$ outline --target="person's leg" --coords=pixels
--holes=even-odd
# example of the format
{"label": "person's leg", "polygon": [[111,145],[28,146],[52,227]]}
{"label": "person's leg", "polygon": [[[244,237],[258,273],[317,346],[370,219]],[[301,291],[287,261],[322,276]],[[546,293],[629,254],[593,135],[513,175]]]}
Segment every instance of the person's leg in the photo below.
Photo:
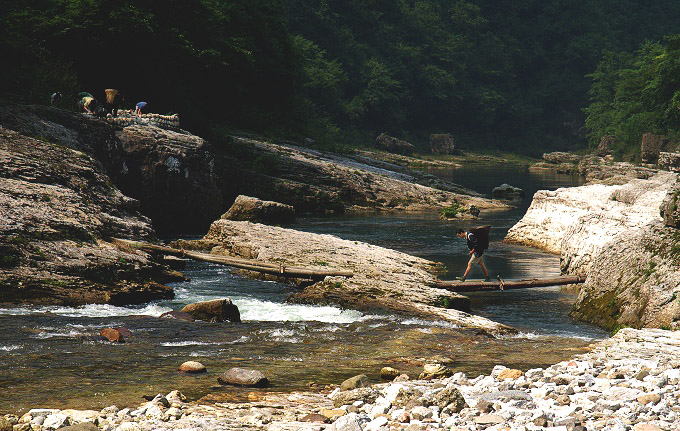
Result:
{"label": "person's leg", "polygon": [[470,272],[474,263],[476,263],[476,258],[474,254],[472,254],[468,263],[465,271],[463,276],[458,279],[461,281],[465,281],[465,280]]}
{"label": "person's leg", "polygon": [[487,269],[485,266],[484,262],[483,257],[480,257],[479,264],[485,276],[485,281],[489,281],[490,279],[490,277]]}

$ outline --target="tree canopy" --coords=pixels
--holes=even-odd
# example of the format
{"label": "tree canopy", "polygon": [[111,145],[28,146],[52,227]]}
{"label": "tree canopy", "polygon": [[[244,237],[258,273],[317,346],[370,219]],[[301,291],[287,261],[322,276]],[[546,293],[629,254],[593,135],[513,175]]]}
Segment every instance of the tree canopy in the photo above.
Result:
{"label": "tree canopy", "polygon": [[[673,30],[680,15],[680,4],[670,0],[655,0],[642,5],[634,0],[485,0],[118,0],[8,0],[0,11],[0,55],[7,60],[0,70],[0,98],[45,103],[52,91],[61,91],[71,103],[80,90],[102,98],[104,88],[117,88],[124,96],[128,107],[143,99],[154,112],[179,112],[184,127],[199,133],[223,127],[295,138],[309,137],[319,142],[361,145],[371,142],[381,131],[409,140],[423,149],[430,133],[451,133],[462,146],[498,148],[527,153],[584,146],[586,141],[585,114],[592,74],[597,86],[590,91],[593,103],[607,104],[606,94],[615,94],[602,74],[635,59],[619,52],[632,52],[646,40],[651,40],[647,50]],[[613,127],[594,105],[588,108],[589,127],[600,130]]]}

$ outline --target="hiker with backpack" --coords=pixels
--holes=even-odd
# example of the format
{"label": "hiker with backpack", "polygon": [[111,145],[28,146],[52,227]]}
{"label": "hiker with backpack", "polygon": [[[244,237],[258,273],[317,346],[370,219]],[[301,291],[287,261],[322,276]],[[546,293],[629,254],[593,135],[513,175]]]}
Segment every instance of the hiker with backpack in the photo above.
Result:
{"label": "hiker with backpack", "polygon": [[484,263],[483,256],[484,250],[488,248],[490,226],[484,226],[466,232],[462,229],[457,229],[457,236],[460,238],[465,238],[469,249],[470,259],[463,276],[457,279],[462,282],[465,281],[474,264],[479,264],[485,276],[485,281],[490,281],[490,277],[487,269]]}

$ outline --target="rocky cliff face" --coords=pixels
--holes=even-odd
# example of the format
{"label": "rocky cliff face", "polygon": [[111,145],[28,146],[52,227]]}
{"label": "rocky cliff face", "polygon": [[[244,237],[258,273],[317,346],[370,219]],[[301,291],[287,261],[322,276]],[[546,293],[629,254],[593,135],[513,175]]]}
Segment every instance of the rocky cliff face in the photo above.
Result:
{"label": "rocky cliff face", "polygon": [[156,229],[163,232],[203,232],[217,216],[223,212],[223,198],[215,168],[215,159],[212,151],[206,142],[200,137],[186,133],[167,130],[156,127],[135,125],[127,127],[116,133],[121,145],[125,160],[120,177],[117,184],[124,193],[139,200],[141,204],[141,211],[152,219]]}
{"label": "rocky cliff face", "polygon": [[[658,172],[646,179],[630,179],[624,184],[591,184],[581,187],[538,192],[524,218],[509,230],[506,241],[535,246],[561,255],[561,268],[564,273],[584,275],[588,277],[572,313],[576,316],[608,328],[624,325],[638,327],[679,327],[680,311],[679,302],[670,299],[680,295],[680,276],[678,264],[678,231],[664,225],[659,208],[676,184],[677,175],[669,172]],[[618,183],[623,177],[617,176]]]}
{"label": "rocky cliff face", "polygon": [[161,283],[178,278],[142,254],[123,252],[109,245],[106,240],[117,236],[147,240],[155,236],[149,220],[137,212],[138,202],[123,195],[111,183],[98,162],[85,153],[25,136],[0,127],[0,303],[65,304],[104,303],[135,303],[174,296],[172,290]]}
{"label": "rocky cliff face", "polygon": [[105,122],[88,115],[74,113],[50,107],[35,105],[0,105],[0,125],[37,139],[80,151],[92,157],[110,179],[123,193],[140,201],[142,213],[152,218],[155,228],[160,231],[183,232],[205,231],[212,221],[223,212],[223,195],[218,186],[219,181],[214,168],[214,156],[210,148],[204,140],[187,132],[167,130],[149,125],[127,127],[117,132],[115,128]]}

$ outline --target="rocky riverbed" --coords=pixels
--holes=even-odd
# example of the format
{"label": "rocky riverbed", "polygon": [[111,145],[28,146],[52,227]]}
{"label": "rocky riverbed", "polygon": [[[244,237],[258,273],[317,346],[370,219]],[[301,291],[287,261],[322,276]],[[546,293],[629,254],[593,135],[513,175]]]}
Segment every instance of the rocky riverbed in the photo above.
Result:
{"label": "rocky riverbed", "polygon": [[470,379],[464,374],[433,363],[426,365],[421,376],[400,375],[390,383],[367,385],[365,378],[355,378],[335,388],[327,387],[314,392],[283,394],[249,393],[251,401],[238,403],[221,401],[218,397],[210,396],[196,402],[188,402],[177,390],[140,405],[126,408],[111,406],[99,411],[34,409],[20,417],[8,415],[0,419],[0,430],[15,430],[147,431],[156,430],[251,430],[351,431],[404,430],[412,431],[445,429],[458,431],[491,430],[533,430],[569,431],[588,430],[626,431],[674,431],[680,429],[680,408],[677,401],[680,396],[680,333],[655,329],[637,330],[621,329],[614,337],[594,345],[591,351],[543,369],[510,369],[498,364],[490,374]]}
{"label": "rocky riverbed", "polygon": [[300,266],[321,269],[348,270],[355,274],[351,277],[327,277],[322,281],[309,285],[302,291],[291,296],[289,302],[312,304],[331,304],[358,310],[387,310],[404,314],[445,320],[466,327],[478,328],[493,334],[514,332],[513,329],[481,317],[469,314],[469,301],[467,297],[434,287],[437,269],[437,263],[392,250],[356,241],[345,240],[331,235],[322,235],[243,221],[221,219],[214,222],[204,238],[197,241],[183,241],[176,243],[180,246],[208,251],[214,254],[235,256],[288,266]]}

